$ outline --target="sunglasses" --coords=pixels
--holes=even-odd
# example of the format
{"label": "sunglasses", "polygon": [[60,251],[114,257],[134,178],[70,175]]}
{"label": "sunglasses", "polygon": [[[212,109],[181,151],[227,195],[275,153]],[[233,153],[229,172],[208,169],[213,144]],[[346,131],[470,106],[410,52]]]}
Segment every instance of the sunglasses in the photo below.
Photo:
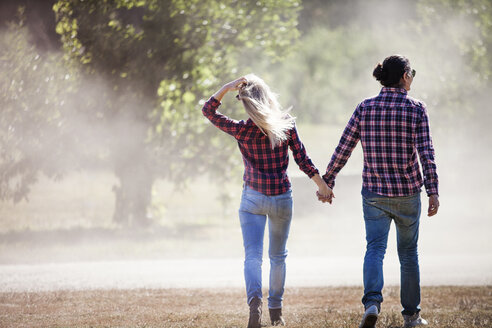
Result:
{"label": "sunglasses", "polygon": [[416,75],[416,71],[417,70],[413,69],[408,73],[413,77],[417,76]]}

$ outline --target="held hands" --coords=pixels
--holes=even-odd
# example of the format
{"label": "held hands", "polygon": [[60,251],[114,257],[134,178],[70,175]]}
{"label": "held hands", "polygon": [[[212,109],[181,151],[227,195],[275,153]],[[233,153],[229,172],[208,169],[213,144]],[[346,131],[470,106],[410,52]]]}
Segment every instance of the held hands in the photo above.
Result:
{"label": "held hands", "polygon": [[325,181],[324,181],[318,173],[314,174],[316,175],[313,175],[312,179],[316,184],[318,186],[318,190],[316,193],[318,200],[324,203],[327,202],[332,203],[332,198],[334,198],[335,197],[331,188],[329,188]]}
{"label": "held hands", "polygon": [[325,183],[323,183],[319,188],[319,189],[316,193],[318,200],[324,203],[327,202],[331,204],[332,204],[332,199],[336,197],[335,196],[332,189],[328,187],[329,186]]}
{"label": "held hands", "polygon": [[429,201],[428,214],[426,214],[430,217],[435,215],[436,214],[437,214],[440,204],[439,202],[438,195],[434,194],[429,196]]}

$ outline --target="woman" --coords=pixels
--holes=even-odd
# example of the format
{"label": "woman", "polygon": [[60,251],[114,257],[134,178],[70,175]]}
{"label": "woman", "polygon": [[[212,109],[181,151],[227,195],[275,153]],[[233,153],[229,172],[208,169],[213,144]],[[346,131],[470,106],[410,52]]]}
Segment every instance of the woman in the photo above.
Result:
{"label": "woman", "polygon": [[[282,315],[282,304],[286,271],[285,260],[287,253],[286,245],[292,216],[292,204],[291,185],[287,174],[288,158],[288,147],[292,150],[296,162],[302,171],[308,175],[318,186],[318,195],[331,202],[332,192],[320,176],[317,169],[309,158],[296,130],[295,119],[282,110],[275,96],[263,80],[251,74],[226,84],[207,101],[202,110],[204,115],[217,127],[235,138],[241,151],[245,168],[243,179],[244,183],[239,215],[245,252],[244,273],[250,314],[248,328],[260,328],[262,309],[262,290],[261,271],[263,248],[263,239],[266,222],[268,217],[269,235],[269,255],[271,265],[268,304],[271,322],[273,326],[286,325]],[[243,105],[250,118],[244,122],[231,119],[217,111],[226,92],[238,90],[237,98]]]}
{"label": "woman", "polygon": [[[363,149],[364,159],[362,196],[367,245],[363,269],[364,293],[362,300],[365,310],[360,327],[364,328],[375,327],[383,300],[382,291],[384,281],[383,276],[383,262],[391,221],[395,222],[397,234],[397,244],[401,274],[401,291],[400,295],[405,328],[428,324],[420,315],[420,278],[417,247],[421,206],[420,196],[421,188],[424,184],[429,199],[428,216],[436,215],[439,207],[438,192],[438,179],[426,107],[424,103],[407,95],[416,73],[405,56],[394,55],[388,57],[374,69],[373,75],[383,86],[378,96],[364,100],[358,105],[347,126],[323,177],[329,186],[333,188],[336,176],[346,163],[352,152],[360,139]],[[417,153],[423,169],[423,178],[418,164]]]}

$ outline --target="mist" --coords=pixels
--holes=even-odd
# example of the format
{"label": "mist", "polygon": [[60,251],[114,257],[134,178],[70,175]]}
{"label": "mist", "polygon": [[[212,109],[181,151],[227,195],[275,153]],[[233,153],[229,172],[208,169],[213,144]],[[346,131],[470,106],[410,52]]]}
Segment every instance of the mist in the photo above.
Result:
{"label": "mist", "polygon": [[[234,140],[225,134],[214,134],[213,128],[201,115],[201,105],[211,95],[203,94],[190,105],[176,104],[166,112],[165,97],[156,97],[157,90],[131,97],[135,81],[128,82],[128,95],[115,90],[111,75],[85,74],[82,66],[65,66],[64,53],[59,44],[47,49],[37,47],[32,29],[4,24],[0,30],[2,75],[1,82],[2,106],[0,110],[1,179],[0,224],[0,290],[30,290],[108,288],[242,286],[242,239],[237,212],[242,188],[242,160]],[[305,13],[312,9],[307,1],[300,13],[300,38],[283,60],[273,60],[254,50],[240,49],[234,73],[224,72],[216,75],[231,78],[252,72],[263,78],[279,96],[280,103],[285,107],[293,106],[301,138],[315,164],[323,174],[345,126],[358,103],[377,94],[382,86],[371,76],[374,66],[391,54],[404,54],[417,71],[410,95],[427,103],[437,163],[441,206],[436,217],[426,217],[428,201],[423,188],[419,247],[423,285],[479,285],[492,283],[492,216],[490,163],[492,159],[490,126],[492,95],[489,78],[485,70],[477,70],[477,59],[490,58],[490,54],[473,57],[470,48],[479,47],[486,53],[485,38],[475,19],[486,7],[471,6],[468,11],[452,11],[428,18],[433,9],[422,2],[417,7],[414,1],[340,1],[320,6],[312,17]],[[317,202],[315,184],[300,171],[291,156],[289,170],[294,196],[294,215],[289,240],[290,286],[361,285],[365,238],[360,192],[363,155],[359,144],[337,179],[333,206]],[[144,225],[137,225],[133,216],[125,224],[117,220],[118,191],[126,184],[151,184],[146,195],[128,193],[122,202],[132,208],[147,200]],[[388,284],[399,284],[395,230],[392,226],[385,263]],[[244,119],[246,115],[232,96],[221,107],[222,112],[236,119]],[[59,280],[53,272],[66,272],[73,277],[72,281]],[[188,134],[176,135],[180,128],[199,132],[194,140]],[[264,272],[268,272],[268,254],[265,250]],[[327,17],[326,24],[308,18]],[[176,84],[165,84],[170,96]],[[148,174],[150,181],[143,179],[140,170]],[[136,177],[123,180],[128,171]],[[139,269],[129,270],[136,262],[140,263]],[[89,279],[90,272],[103,272]],[[217,87],[229,81],[216,81]],[[221,163],[227,170],[217,170]],[[19,274],[20,279],[8,278]]]}

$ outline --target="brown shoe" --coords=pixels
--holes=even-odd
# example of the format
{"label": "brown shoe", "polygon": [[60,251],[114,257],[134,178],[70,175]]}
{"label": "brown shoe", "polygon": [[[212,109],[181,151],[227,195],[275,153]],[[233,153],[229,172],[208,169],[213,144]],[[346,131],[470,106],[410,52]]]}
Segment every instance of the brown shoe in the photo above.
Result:
{"label": "brown shoe", "polygon": [[272,326],[285,326],[285,322],[282,316],[282,309],[280,308],[278,309],[269,309],[270,317]]}
{"label": "brown shoe", "polygon": [[249,317],[248,328],[261,328],[262,305],[262,300],[258,297],[254,297],[251,301],[249,305],[250,309],[250,313]]}

